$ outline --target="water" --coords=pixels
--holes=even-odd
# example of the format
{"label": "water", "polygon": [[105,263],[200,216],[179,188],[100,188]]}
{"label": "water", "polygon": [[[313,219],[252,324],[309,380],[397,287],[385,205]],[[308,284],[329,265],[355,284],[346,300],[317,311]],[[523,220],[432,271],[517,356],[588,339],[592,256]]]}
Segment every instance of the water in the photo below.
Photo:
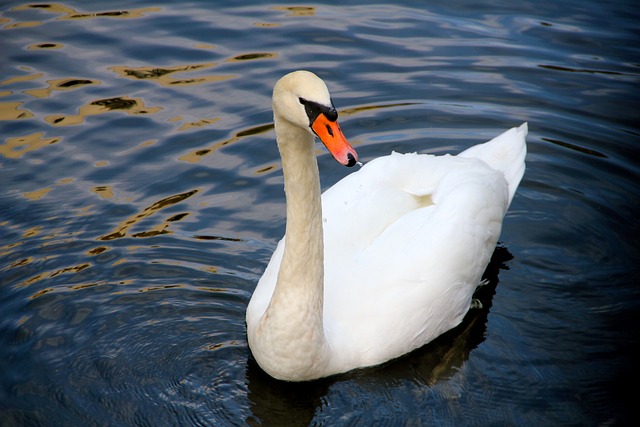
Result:
{"label": "water", "polygon": [[[638,157],[639,7],[631,2],[474,2],[454,1],[288,6],[247,1],[240,7],[206,2],[105,2],[5,3],[0,7],[0,40],[3,58],[0,68],[0,425],[371,425],[619,425],[631,420],[632,395],[622,390],[637,385],[638,231],[640,180]],[[268,378],[252,361],[246,344],[244,309],[285,225],[281,168],[271,125],[270,92],[276,78],[298,67],[314,70],[327,81],[341,116],[341,126],[364,162],[391,151],[453,154],[527,120],[530,129],[527,171],[506,219],[499,247],[486,274],[491,283],[478,294],[485,308],[472,311],[460,327],[414,353],[386,365],[307,384],[284,384]],[[318,147],[324,189],[349,173]]]}

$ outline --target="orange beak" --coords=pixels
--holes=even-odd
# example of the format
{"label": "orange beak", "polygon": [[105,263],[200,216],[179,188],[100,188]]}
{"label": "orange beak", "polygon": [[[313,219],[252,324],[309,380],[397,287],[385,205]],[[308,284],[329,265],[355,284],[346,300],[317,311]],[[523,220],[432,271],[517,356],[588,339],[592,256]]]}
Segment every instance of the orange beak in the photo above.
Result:
{"label": "orange beak", "polygon": [[336,121],[331,121],[321,112],[312,124],[311,127],[314,132],[320,139],[336,160],[343,165],[350,167],[355,165],[358,159],[357,153],[347,140]]}

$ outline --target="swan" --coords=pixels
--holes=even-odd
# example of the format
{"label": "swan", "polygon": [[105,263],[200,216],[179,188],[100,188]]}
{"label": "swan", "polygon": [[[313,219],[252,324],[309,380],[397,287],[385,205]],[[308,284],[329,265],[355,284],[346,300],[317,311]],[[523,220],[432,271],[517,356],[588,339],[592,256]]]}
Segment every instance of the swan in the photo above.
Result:
{"label": "swan", "polygon": [[525,170],[527,123],[509,130],[486,143],[474,146],[457,155],[392,154],[372,160],[321,194],[318,166],[313,146],[316,135],[340,164],[353,167],[358,161],[358,156],[343,134],[337,122],[338,115],[324,81],[309,71],[296,71],[283,76],[275,85],[272,99],[277,146],[281,156],[286,202],[286,229],[247,306],[246,317],[248,345],[259,366],[273,378],[288,381],[307,381],[385,362],[417,349],[460,323],[470,307],[472,297],[493,252],[501,231],[502,221]]}

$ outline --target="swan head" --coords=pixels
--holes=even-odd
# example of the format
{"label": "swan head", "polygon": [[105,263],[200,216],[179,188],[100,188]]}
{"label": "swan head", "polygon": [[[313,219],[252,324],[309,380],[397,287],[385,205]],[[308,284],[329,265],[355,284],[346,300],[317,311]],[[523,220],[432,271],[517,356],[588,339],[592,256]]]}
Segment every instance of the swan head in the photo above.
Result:
{"label": "swan head", "polygon": [[301,70],[290,73],[281,78],[275,85],[273,93],[273,109],[276,122],[283,120],[294,126],[301,128],[318,137],[333,156],[340,163],[349,167],[355,165],[358,159],[357,154],[340,129],[337,121],[338,115],[326,86],[322,79],[310,72]]}

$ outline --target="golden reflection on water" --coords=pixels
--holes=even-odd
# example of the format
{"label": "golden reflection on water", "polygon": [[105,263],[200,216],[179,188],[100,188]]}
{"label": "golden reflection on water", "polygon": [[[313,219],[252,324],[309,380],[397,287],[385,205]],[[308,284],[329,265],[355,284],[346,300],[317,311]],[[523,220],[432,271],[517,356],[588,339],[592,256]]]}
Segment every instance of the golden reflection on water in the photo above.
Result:
{"label": "golden reflection on water", "polygon": [[27,46],[27,50],[32,50],[51,49],[60,49],[64,47],[64,45],[59,43],[56,43],[48,42],[46,43],[38,43]]}
{"label": "golden reflection on water", "polygon": [[7,79],[0,82],[0,85],[6,85],[20,83],[38,79],[44,76],[44,73],[36,73],[34,74],[33,74],[18,76]]}
{"label": "golden reflection on water", "polygon": [[121,110],[131,115],[148,114],[155,113],[162,110],[162,107],[147,107],[142,99],[138,98],[130,98],[125,96],[105,99],[100,99],[92,102],[81,107],[78,114],[69,116],[61,115],[52,115],[45,117],[45,121],[54,126],[67,126],[82,124],[87,116],[103,114],[112,111]]}
{"label": "golden reflection on water", "polygon": [[201,43],[199,43],[194,45],[195,48],[204,49],[215,49],[216,46],[211,44]]}
{"label": "golden reflection on water", "polygon": [[[110,70],[125,78],[143,80],[149,80],[164,86],[191,85],[223,81],[239,77],[234,74],[201,76],[197,77],[178,79],[171,76],[173,74],[210,69],[219,64],[211,61],[210,63],[192,64],[180,65],[169,67],[145,66],[138,67],[122,66],[112,66],[108,68]],[[277,58],[278,54],[270,52],[252,52],[238,55],[236,55],[223,62],[240,62],[252,60],[269,59]],[[214,48],[214,46],[208,46],[205,48]]]}
{"label": "golden reflection on water", "polygon": [[56,143],[62,140],[62,137],[43,138],[45,132],[37,132],[23,136],[10,138],[7,138],[3,144],[0,144],[0,156],[7,158],[20,158],[25,154]]}
{"label": "golden reflection on water", "polygon": [[41,233],[42,229],[42,225],[38,225],[30,228],[24,231],[23,236],[25,238],[33,237],[36,236]]}
{"label": "golden reflection on water", "polygon": [[108,186],[98,186],[91,188],[91,191],[97,194],[101,197],[106,199],[110,199],[114,196],[112,187],[107,185]]}
{"label": "golden reflection on water", "polygon": [[66,78],[62,79],[48,80],[48,88],[24,90],[23,93],[30,95],[37,98],[44,98],[49,97],[52,91],[64,91],[76,89],[84,86],[101,84],[101,82],[97,80],[78,78]]}
{"label": "golden reflection on water", "polygon": [[[40,4],[30,4],[17,6],[10,9],[12,11],[17,11],[40,10],[46,12],[63,15],[55,19],[58,20],[74,20],[104,18],[114,18],[129,19],[142,17],[150,13],[162,11],[161,7],[153,7],[125,10],[96,12],[88,13],[84,12],[80,12],[70,7],[55,3],[42,3]],[[19,22],[9,23],[2,28],[9,29],[38,26],[44,23],[44,21],[25,21]]]}
{"label": "golden reflection on water", "polygon": [[[25,287],[40,281],[78,273],[95,266],[92,258],[110,250],[103,242],[126,237],[143,238],[172,233],[170,225],[189,216],[191,212],[172,213],[147,226],[150,217],[199,193],[199,188],[164,198],[123,220],[109,232],[97,238],[96,246],[85,250],[86,259],[55,268],[39,268],[15,286]],[[119,77],[134,80],[145,80],[169,87],[219,82],[237,77],[241,74],[199,75],[209,73],[211,69],[221,64],[230,67],[235,63],[278,58],[278,53],[249,51],[228,56],[217,62],[195,63],[168,66],[151,64],[140,66],[114,65],[107,68]],[[77,114],[36,114],[23,106],[27,100],[0,102],[0,120],[13,121],[35,118],[55,127],[79,125],[85,122],[87,117],[117,111],[132,115],[154,114],[164,109],[160,106],[147,106],[142,98],[134,98],[114,93],[102,99],[78,97],[84,105],[78,107]],[[14,69],[25,74],[4,77],[0,84],[0,97],[21,94],[40,100],[56,96],[58,92],[66,92],[91,86],[104,85],[102,81],[81,76],[63,74],[62,78],[46,79],[52,75],[25,65],[19,65]],[[38,26],[59,20],[113,19],[131,19],[162,11],[159,7],[86,13],[59,3],[21,4],[10,11],[31,11],[29,21],[0,17],[0,28],[7,30]],[[62,141],[62,136],[50,136],[43,132],[35,132],[30,134],[4,138],[0,145],[0,157],[15,159]],[[60,229],[51,229],[46,226],[36,226],[24,231],[18,242],[4,243],[0,248],[0,255],[12,254],[15,247],[37,240],[39,247],[61,244],[76,232],[64,234]],[[203,149],[186,154],[179,159],[195,163],[220,148],[245,137],[270,131],[274,125],[266,124],[239,131],[230,138]],[[44,51],[55,51],[47,55],[59,55],[74,46],[49,40],[30,39],[21,48],[33,54],[45,55]],[[221,117],[205,117],[187,122],[181,115],[167,121],[175,124],[179,132],[214,125]],[[44,198],[59,186],[73,183],[75,178],[60,178],[52,185],[19,194],[24,198],[34,202]],[[59,255],[36,255],[14,259],[8,269],[33,268],[36,263],[45,263]],[[107,282],[95,281],[65,286],[48,287],[32,294],[31,299],[59,290],[79,290],[101,285]],[[315,14],[315,7],[275,7],[291,16],[310,16]],[[104,200],[117,198],[112,185],[99,185],[88,190]],[[65,214],[76,217],[95,214],[93,205],[85,206]],[[140,143],[124,153],[129,153],[155,144],[157,139]],[[164,289],[183,285],[145,287],[142,292]],[[60,15],[39,20],[34,11]],[[111,263],[115,266],[130,262],[125,257],[119,257]],[[201,49],[215,49],[216,45],[200,43],[194,46]],[[195,236],[200,239],[237,240],[214,236]],[[215,266],[206,266],[203,270],[213,273],[219,272]],[[255,23],[256,26],[273,27],[283,24]],[[258,173],[273,170],[276,165],[261,168]],[[97,167],[108,165],[107,161],[99,161],[93,164]],[[128,251],[136,251],[136,246],[127,246]],[[121,280],[118,284],[128,284],[130,280]],[[32,164],[42,161],[34,158]],[[132,231],[136,226],[144,229]],[[2,226],[12,226],[7,221]]]}
{"label": "golden reflection on water", "polygon": [[214,75],[197,77],[185,79],[174,79],[169,75],[176,73],[190,72],[214,67],[217,63],[205,63],[201,64],[182,65],[171,67],[164,67],[164,68],[149,66],[136,67],[120,66],[114,66],[107,68],[125,78],[144,80],[151,80],[163,86],[188,85],[222,81],[237,77],[236,75]]}
{"label": "golden reflection on water", "polygon": [[355,115],[361,112],[380,109],[408,106],[420,104],[415,102],[405,102],[403,103],[394,103],[373,105],[369,105],[340,110],[339,113],[342,116],[346,116]]}
{"label": "golden reflection on water", "polygon": [[39,189],[34,191],[22,193],[22,196],[32,201],[39,200],[46,196],[49,192],[53,190],[54,189],[50,187],[46,187],[46,188]]}
{"label": "golden reflection on water", "polygon": [[109,248],[105,246],[100,246],[87,251],[87,255],[98,255],[108,250]]}
{"label": "golden reflection on water", "polygon": [[158,142],[158,140],[149,140],[141,143],[121,153],[124,155],[126,155],[137,151],[148,147],[152,146]]}
{"label": "golden reflection on water", "polygon": [[182,124],[178,129],[178,131],[183,131],[188,130],[194,128],[202,127],[210,125],[220,120],[220,118],[205,118],[197,121]]}
{"label": "golden reflection on water", "polygon": [[173,284],[169,285],[160,285],[145,287],[139,290],[139,292],[146,292],[153,291],[170,289],[179,288],[184,288],[185,286],[181,284]]}
{"label": "golden reflection on water", "polygon": [[257,52],[253,53],[249,53],[245,54],[237,55],[225,61],[228,62],[238,62],[250,60],[263,59],[272,59],[277,57],[278,55],[277,53],[261,52]]}
{"label": "golden reflection on water", "polygon": [[272,27],[279,27],[283,25],[279,23],[267,23],[257,22],[253,24],[253,25],[257,27],[269,28]]}
{"label": "golden reflection on water", "polygon": [[[163,209],[176,204],[180,203],[185,200],[198,193],[200,189],[193,190],[164,198],[143,209],[141,212],[131,216],[122,222],[111,232],[98,238],[98,240],[107,241],[125,237],[131,228],[141,221],[153,215]],[[130,235],[133,237],[150,237],[162,234],[168,234],[172,232],[167,229],[171,223],[178,221],[186,217],[189,213],[183,213],[169,217],[158,224],[150,230],[137,233]]]}
{"label": "golden reflection on water", "polygon": [[101,285],[103,283],[86,283],[88,284],[83,284],[73,285],[69,286],[69,289],[74,290],[79,290],[93,287]]}
{"label": "golden reflection on water", "polygon": [[30,264],[34,259],[33,257],[29,256],[29,257],[19,260],[14,261],[13,263],[9,265],[8,269],[20,267]]}
{"label": "golden reflection on water", "polygon": [[31,296],[30,295],[30,299],[34,299],[46,294],[53,291],[55,289],[51,288],[46,288],[37,292]]}
{"label": "golden reflection on water", "polygon": [[273,123],[249,128],[236,133],[229,139],[217,142],[212,145],[208,148],[196,150],[184,155],[180,156],[178,160],[194,163],[199,162],[204,157],[213,153],[222,147],[233,143],[244,137],[264,133],[273,129]]}
{"label": "golden reflection on water", "polygon": [[91,266],[91,264],[89,263],[85,263],[71,267],[67,267],[57,270],[53,272],[49,275],[50,278],[55,277],[58,275],[70,272],[75,273],[76,273],[85,269]]}
{"label": "golden reflection on water", "polygon": [[18,120],[33,117],[33,113],[27,110],[20,108],[23,103],[21,102],[0,102],[0,120]]}
{"label": "golden reflection on water", "polygon": [[309,6],[274,6],[269,9],[272,10],[289,12],[286,16],[294,17],[293,16],[299,17],[302,16],[314,16],[316,12],[316,8]]}
{"label": "golden reflection on water", "polygon": [[[72,241],[77,232],[67,233],[62,233],[58,230],[45,228],[41,225],[30,228],[22,232],[22,240],[0,247],[0,255],[4,256],[10,253],[13,248],[22,245],[30,239],[37,238],[41,241],[40,247],[44,247],[50,245],[58,245],[65,242],[65,236],[68,241]],[[20,282],[15,285],[16,288],[24,288],[42,280],[54,278],[58,276],[78,273],[93,266],[92,262],[84,261],[76,264],[60,268],[48,270],[42,270],[27,279]],[[12,262],[6,269],[22,268],[37,261],[45,262],[59,257],[59,255],[45,255],[39,258],[31,256],[18,259]],[[103,283],[100,282],[91,282],[66,286],[65,289],[77,290],[95,286]],[[108,246],[98,246],[86,252],[87,256],[95,256],[109,250]],[[50,287],[39,291],[29,297],[32,299],[39,297],[53,291],[63,289],[58,287]],[[9,226],[6,222],[0,226]],[[43,235],[44,230],[50,234]],[[125,284],[125,280],[118,283]]]}
{"label": "golden reflection on water", "polygon": [[25,21],[23,22],[15,23],[6,25],[2,28],[5,29],[13,29],[18,28],[33,27],[41,25],[44,22],[38,21]]}
{"label": "golden reflection on water", "polygon": [[[37,282],[46,278],[53,278],[59,275],[64,274],[72,274],[77,273],[88,268],[92,266],[89,262],[80,264],[51,271],[44,271],[14,286],[17,288],[20,288],[29,286],[36,282]],[[46,288],[48,289],[42,290],[31,296],[31,298],[35,298],[49,292],[53,290],[52,288]]]}

